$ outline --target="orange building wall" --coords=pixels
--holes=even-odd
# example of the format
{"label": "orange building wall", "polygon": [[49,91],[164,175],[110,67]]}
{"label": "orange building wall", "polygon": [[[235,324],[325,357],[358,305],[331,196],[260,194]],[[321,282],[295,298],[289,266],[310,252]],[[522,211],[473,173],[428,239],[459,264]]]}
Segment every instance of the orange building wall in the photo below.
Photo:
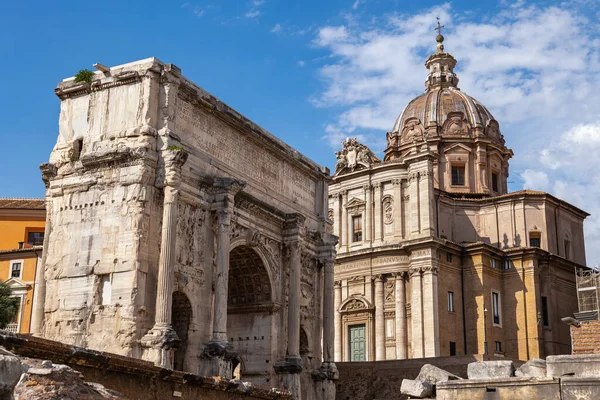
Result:
{"label": "orange building wall", "polygon": [[0,216],[0,250],[18,249],[18,242],[26,242],[28,232],[43,232],[45,227],[45,214],[40,217],[16,217]]}

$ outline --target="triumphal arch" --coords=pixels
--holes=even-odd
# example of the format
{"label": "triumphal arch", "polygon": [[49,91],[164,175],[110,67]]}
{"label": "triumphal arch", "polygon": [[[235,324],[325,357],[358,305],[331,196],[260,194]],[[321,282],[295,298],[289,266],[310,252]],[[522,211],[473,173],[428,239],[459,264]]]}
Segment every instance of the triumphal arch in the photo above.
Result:
{"label": "triumphal arch", "polygon": [[237,377],[259,385],[289,389],[301,399],[333,398],[337,371],[333,362],[333,269],[335,237],[331,235],[327,211],[329,170],[319,166],[184,77],[178,67],[152,58],[110,68],[101,65],[88,81],[65,80],[54,90],[61,101],[59,136],[48,163],[40,166],[46,187],[48,221],[43,266],[39,273],[33,331],[45,337],[89,348],[153,361],[156,365],[210,376]]}

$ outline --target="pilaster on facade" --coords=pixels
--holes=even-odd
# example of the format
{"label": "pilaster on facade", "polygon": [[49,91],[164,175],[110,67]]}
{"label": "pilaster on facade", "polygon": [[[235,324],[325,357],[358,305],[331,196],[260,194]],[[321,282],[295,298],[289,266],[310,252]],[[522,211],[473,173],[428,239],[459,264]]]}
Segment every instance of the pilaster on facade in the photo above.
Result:
{"label": "pilaster on facade", "polygon": [[407,326],[406,305],[405,280],[406,272],[403,271],[392,274],[395,276],[395,329],[396,359],[408,359],[407,344]]}
{"label": "pilaster on facade", "polygon": [[421,269],[420,267],[411,266],[409,269],[409,273],[411,285],[411,312],[412,352],[412,358],[423,358],[425,353],[424,345],[423,308],[423,303]]}
{"label": "pilaster on facade", "polygon": [[385,332],[384,303],[385,305],[384,288],[384,278],[382,274],[374,275],[375,289],[374,297],[375,295],[375,360],[378,361],[385,360],[385,341],[386,337]]}

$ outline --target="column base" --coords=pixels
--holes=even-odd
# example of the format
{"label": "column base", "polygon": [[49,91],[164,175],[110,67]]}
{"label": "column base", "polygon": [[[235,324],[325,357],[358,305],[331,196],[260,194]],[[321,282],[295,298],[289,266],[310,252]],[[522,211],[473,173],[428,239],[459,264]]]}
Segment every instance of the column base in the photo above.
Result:
{"label": "column base", "polygon": [[277,362],[273,367],[277,374],[299,374],[303,369],[303,362],[301,357],[297,356],[286,356],[286,360]]}
{"label": "column base", "polygon": [[232,379],[233,375],[232,364],[232,359],[236,357],[237,354],[233,351],[232,345],[227,341],[220,341],[214,340],[206,344],[200,356],[201,360],[199,368],[198,374],[202,376],[218,376],[229,379]]}
{"label": "column base", "polygon": [[143,351],[142,359],[153,362],[157,366],[164,368],[173,369],[174,351],[180,344],[180,340],[174,330],[169,326],[154,326],[140,341]]}
{"label": "column base", "polygon": [[339,379],[339,372],[334,362],[323,362],[321,366],[318,371],[313,371],[312,374],[313,380],[318,381],[331,380],[335,380]]}
{"label": "column base", "polygon": [[277,374],[281,375],[280,380],[281,387],[289,391],[292,395],[294,400],[301,400],[301,381],[300,374],[303,369],[303,362],[301,357],[292,355],[293,356],[286,356],[285,360],[277,362],[273,367]]}

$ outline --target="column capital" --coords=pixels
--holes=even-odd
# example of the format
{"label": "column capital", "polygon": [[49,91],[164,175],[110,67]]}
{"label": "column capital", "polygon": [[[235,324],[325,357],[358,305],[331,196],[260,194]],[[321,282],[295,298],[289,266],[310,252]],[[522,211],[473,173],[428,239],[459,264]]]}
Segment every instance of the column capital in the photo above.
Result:
{"label": "column capital", "polygon": [[402,184],[402,180],[400,179],[393,179],[392,182],[393,185],[396,186],[400,186]]}
{"label": "column capital", "polygon": [[373,185],[369,184],[364,184],[362,188],[363,188],[364,191],[368,191],[371,187]]}
{"label": "column capital", "polygon": [[372,277],[374,281],[378,282],[382,282],[383,280],[383,276],[384,278],[383,274],[375,274],[377,275],[373,275],[373,277]]}
{"label": "column capital", "polygon": [[404,276],[408,273],[405,271],[399,271],[397,272],[393,272],[391,275],[397,278],[404,278]]}
{"label": "column capital", "polygon": [[299,213],[291,213],[285,215],[284,229],[302,228],[304,225],[306,218],[305,216]]}
{"label": "column capital", "polygon": [[341,289],[342,285],[342,281],[341,280],[338,280],[334,281],[334,288],[337,289]]}
{"label": "column capital", "polygon": [[414,276],[419,275],[421,271],[421,267],[415,266],[411,266],[408,271],[409,274],[411,278]]}
{"label": "column capital", "polygon": [[188,152],[181,148],[173,149],[169,149],[162,151],[162,156],[164,161],[165,185],[166,186],[178,188],[181,182],[181,169],[183,165],[184,165],[188,158]]}
{"label": "column capital", "polygon": [[375,182],[372,184],[373,188],[378,189],[382,186],[381,182]]}
{"label": "column capital", "polygon": [[426,265],[421,268],[424,274],[436,274],[438,273],[440,268],[439,265],[431,264],[427,265]]}
{"label": "column capital", "polygon": [[209,191],[213,194],[224,193],[230,196],[234,196],[246,186],[246,181],[235,179],[234,178],[218,177],[213,180],[212,186],[209,187]]}

